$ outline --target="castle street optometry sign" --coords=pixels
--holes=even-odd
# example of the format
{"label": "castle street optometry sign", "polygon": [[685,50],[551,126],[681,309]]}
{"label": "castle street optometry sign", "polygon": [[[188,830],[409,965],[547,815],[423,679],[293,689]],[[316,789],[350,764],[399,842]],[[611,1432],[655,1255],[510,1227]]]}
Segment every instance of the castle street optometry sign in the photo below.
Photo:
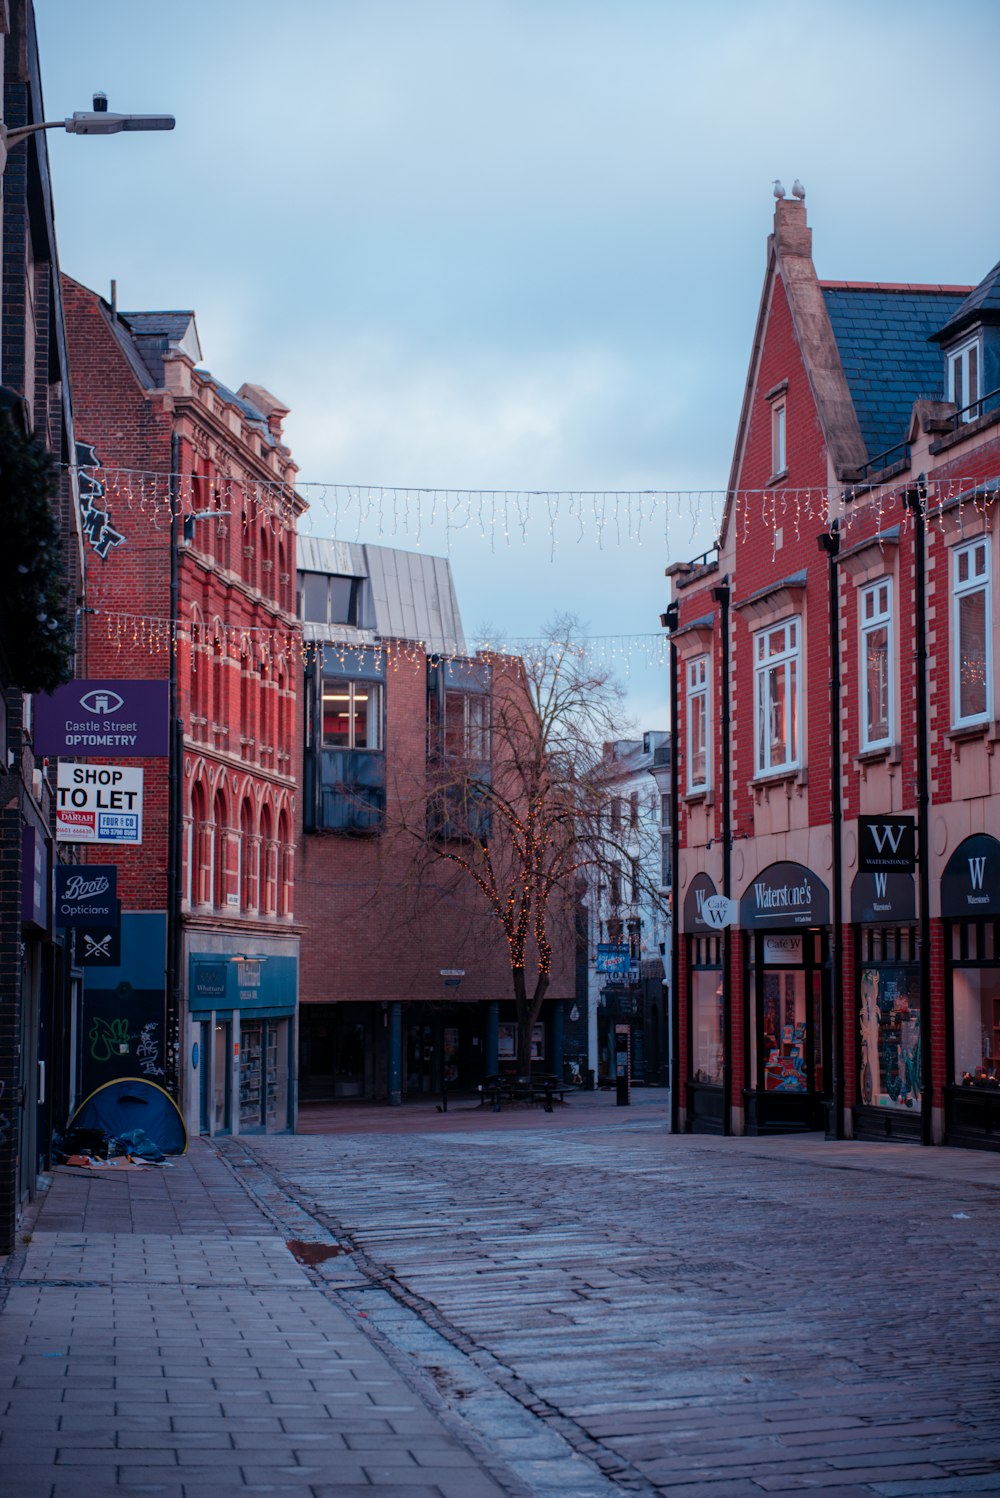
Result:
{"label": "castle street optometry sign", "polygon": [[99,679],[74,681],[49,694],[40,694],[34,698],[34,739],[36,751],[45,756],[142,757],[167,757],[168,751],[169,686],[166,680]]}

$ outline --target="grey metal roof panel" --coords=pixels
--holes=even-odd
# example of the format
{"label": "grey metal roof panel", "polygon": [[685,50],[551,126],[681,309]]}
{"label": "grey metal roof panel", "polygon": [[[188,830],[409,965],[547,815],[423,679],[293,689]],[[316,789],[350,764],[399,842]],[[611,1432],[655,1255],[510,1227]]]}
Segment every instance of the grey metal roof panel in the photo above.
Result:
{"label": "grey metal roof panel", "polygon": [[299,535],[297,564],[300,571],[366,578],[373,619],[365,617],[365,625],[371,627],[379,637],[422,641],[428,652],[464,655],[467,651],[449,560],[399,549]]}
{"label": "grey metal roof panel", "polygon": [[922,397],[941,399],[944,376],[941,353],[931,340],[964,301],[962,292],[912,287],[904,291],[885,290],[876,286],[825,286],[821,287],[869,459],[905,442],[914,400]]}

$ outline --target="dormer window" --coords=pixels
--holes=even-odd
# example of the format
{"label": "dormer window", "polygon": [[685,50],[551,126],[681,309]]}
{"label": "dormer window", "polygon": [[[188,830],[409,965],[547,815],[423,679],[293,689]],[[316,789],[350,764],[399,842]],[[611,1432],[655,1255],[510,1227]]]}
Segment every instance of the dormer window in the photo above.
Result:
{"label": "dormer window", "polygon": [[978,334],[947,354],[947,397],[958,409],[960,421],[966,422],[976,419],[980,414],[979,402],[981,393],[980,371],[981,367],[981,341]]}

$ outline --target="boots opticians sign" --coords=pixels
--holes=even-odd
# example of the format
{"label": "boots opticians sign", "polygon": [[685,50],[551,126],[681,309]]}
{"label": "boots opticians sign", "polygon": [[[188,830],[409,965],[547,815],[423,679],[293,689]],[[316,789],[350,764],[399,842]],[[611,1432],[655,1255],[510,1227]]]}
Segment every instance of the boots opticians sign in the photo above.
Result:
{"label": "boots opticians sign", "polygon": [[912,873],[915,868],[915,821],[914,817],[889,815],[880,817],[860,816],[858,820],[858,870],[865,873],[886,872]]}
{"label": "boots opticians sign", "polygon": [[117,867],[92,865],[82,866],[57,865],[55,871],[55,925],[61,927],[105,927],[111,932],[118,924],[117,883]]}

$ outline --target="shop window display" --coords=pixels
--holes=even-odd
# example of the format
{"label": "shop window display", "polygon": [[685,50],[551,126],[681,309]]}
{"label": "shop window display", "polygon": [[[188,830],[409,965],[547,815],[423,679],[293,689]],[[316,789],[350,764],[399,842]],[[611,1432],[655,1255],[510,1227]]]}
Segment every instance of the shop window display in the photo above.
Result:
{"label": "shop window display", "polygon": [[723,1085],[723,989],[720,971],[711,970],[695,970],[692,974],[692,1005],[694,1081],[712,1085]]}
{"label": "shop window display", "polygon": [[866,1106],[919,1110],[921,1094],[921,1048],[918,973],[911,967],[867,966],[861,970],[861,996],[859,1085],[861,1101]]}
{"label": "shop window display", "polygon": [[1000,968],[985,968],[954,969],[953,976],[953,996],[955,1081],[962,1086],[1000,1088]]}

